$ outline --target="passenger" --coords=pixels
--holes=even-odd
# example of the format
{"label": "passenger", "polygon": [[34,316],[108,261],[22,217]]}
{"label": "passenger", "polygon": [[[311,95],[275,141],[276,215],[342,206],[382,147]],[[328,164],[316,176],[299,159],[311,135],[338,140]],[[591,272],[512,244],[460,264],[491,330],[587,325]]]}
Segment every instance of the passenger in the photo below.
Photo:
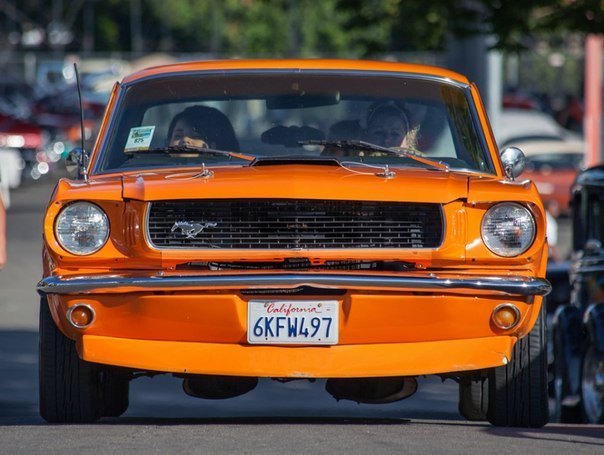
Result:
{"label": "passenger", "polygon": [[366,128],[364,134],[364,139],[368,142],[385,147],[412,147],[407,137],[411,130],[411,125],[408,116],[402,108],[393,103],[382,104],[382,103],[371,107],[368,112],[366,123]]}
{"label": "passenger", "polygon": [[233,128],[227,117],[216,108],[198,105],[187,108],[181,112],[174,116],[168,129],[168,145],[172,146],[185,145],[195,147],[205,147],[228,151],[239,151],[239,145]]}

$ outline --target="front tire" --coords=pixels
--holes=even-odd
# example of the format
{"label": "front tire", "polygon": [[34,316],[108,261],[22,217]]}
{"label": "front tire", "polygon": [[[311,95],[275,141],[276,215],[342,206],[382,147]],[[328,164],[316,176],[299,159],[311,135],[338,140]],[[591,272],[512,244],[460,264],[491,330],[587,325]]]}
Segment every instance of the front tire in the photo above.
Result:
{"label": "front tire", "polygon": [[507,365],[492,369],[489,373],[489,400],[487,418],[490,423],[496,426],[519,427],[529,427],[538,428],[544,426],[549,420],[547,374],[547,360],[545,318],[545,305],[542,305],[539,317],[530,333],[517,341],[514,347],[512,358]]}
{"label": "front tire", "polygon": [[74,341],[66,337],[57,327],[53,319],[46,299],[42,297],[40,305],[39,332],[39,392],[40,414],[45,421],[53,423],[80,423],[93,422],[99,419],[101,415],[101,396],[99,370],[97,366],[88,362],[81,360],[77,354]]}

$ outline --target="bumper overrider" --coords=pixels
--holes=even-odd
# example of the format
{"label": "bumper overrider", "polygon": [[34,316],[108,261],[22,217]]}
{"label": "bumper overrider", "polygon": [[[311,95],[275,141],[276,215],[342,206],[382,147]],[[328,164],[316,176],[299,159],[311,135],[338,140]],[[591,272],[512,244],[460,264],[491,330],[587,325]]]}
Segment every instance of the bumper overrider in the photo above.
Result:
{"label": "bumper overrider", "polygon": [[[90,362],[147,370],[186,374],[306,378],[336,378],[410,376],[468,371],[504,365],[510,360],[512,349],[518,337],[525,333],[536,317],[532,307],[552,289],[547,279],[520,276],[417,275],[354,273],[259,273],[179,274],[148,272],[135,274],[110,274],[46,277],[38,283],[37,292],[47,297],[57,321],[67,335],[74,339],[80,356]],[[250,344],[246,341],[248,301],[259,298],[264,300],[311,299],[321,298],[323,289],[329,300],[338,300],[340,308],[340,333],[337,345],[309,345]],[[519,309],[520,321],[512,331],[495,328],[491,319],[494,309],[511,303]],[[95,323],[85,328],[70,327],[65,316],[74,305],[84,305],[95,309]],[[312,289],[312,297],[289,295],[280,291],[299,288]],[[333,289],[342,291],[346,295],[333,295]]]}

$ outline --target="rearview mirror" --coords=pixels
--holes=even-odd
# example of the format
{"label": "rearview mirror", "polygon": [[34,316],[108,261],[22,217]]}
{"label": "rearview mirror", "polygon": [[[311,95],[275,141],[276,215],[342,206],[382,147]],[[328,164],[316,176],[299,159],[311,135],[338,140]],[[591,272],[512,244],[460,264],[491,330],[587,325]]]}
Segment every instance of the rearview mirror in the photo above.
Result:
{"label": "rearview mirror", "polygon": [[340,92],[310,94],[303,92],[299,93],[293,94],[276,95],[266,99],[266,103],[267,109],[290,109],[307,108],[332,105],[338,104],[340,100]]}

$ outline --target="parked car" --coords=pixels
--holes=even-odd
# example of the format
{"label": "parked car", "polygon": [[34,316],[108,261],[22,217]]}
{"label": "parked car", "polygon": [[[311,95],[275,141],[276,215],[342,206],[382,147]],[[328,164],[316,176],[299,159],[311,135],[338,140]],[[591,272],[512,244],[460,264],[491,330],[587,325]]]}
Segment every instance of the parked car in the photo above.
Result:
{"label": "parked car", "polygon": [[601,245],[604,239],[604,166],[600,165],[586,170],[579,174],[572,188],[573,244],[573,253],[569,272],[571,287],[570,301],[556,309],[553,326],[556,409],[561,422],[572,422],[604,423],[604,250]]}
{"label": "parked car", "polygon": [[[60,140],[74,144],[78,144],[81,140],[81,119],[80,104],[77,89],[72,86],[68,86],[37,99],[32,105],[32,115],[36,122],[50,132],[53,140]],[[95,133],[106,105],[108,94],[87,91],[82,93],[82,105],[86,140],[90,140]]]}
{"label": "parked car", "polygon": [[495,133],[496,139],[500,147],[508,147],[515,143],[534,141],[580,141],[581,137],[578,133],[564,128],[558,124],[552,116],[542,111],[513,108],[502,109],[498,127]]}
{"label": "parked car", "polygon": [[502,108],[508,108],[530,110],[540,110],[542,107],[539,98],[533,94],[514,90],[512,91],[508,91],[503,93],[502,100]]}
{"label": "parked car", "polygon": [[151,68],[128,76],[113,91],[92,154],[74,150],[67,159],[76,178],[59,180],[44,216],[43,277],[36,288],[40,294],[40,413],[48,422],[87,422],[126,412],[130,380],[163,372],[182,379],[185,393],[204,399],[230,398],[253,390],[259,377],[286,380],[326,379],[326,390],[336,398],[365,403],[387,403],[410,397],[417,389],[417,375],[436,375],[459,382],[459,410],[465,417],[499,426],[540,427],[548,421],[545,320],[543,298],[552,288],[546,279],[545,212],[535,184],[514,180],[522,170],[523,155],[512,148],[499,154],[476,87],[460,74],[427,66],[382,62],[334,60],[234,60],[184,63]]}
{"label": "parked car", "polygon": [[568,216],[570,212],[570,189],[577,175],[584,168],[585,144],[581,141],[557,140],[539,140],[535,141],[515,142],[509,145],[518,147],[526,154],[527,166],[521,177],[530,179],[535,182],[544,203],[553,216]]}
{"label": "parked car", "polygon": [[22,78],[4,72],[0,74],[0,114],[18,118],[25,118],[29,116],[31,112],[31,101],[35,96],[35,91],[33,87],[27,83]]}
{"label": "parked car", "polygon": [[36,123],[27,119],[20,119],[4,115],[0,113],[0,148],[6,148],[14,150],[18,150],[21,155],[23,165],[22,170],[22,175],[26,178],[37,180],[43,175],[48,174],[51,169],[52,162],[47,155],[50,137],[48,132]]}

